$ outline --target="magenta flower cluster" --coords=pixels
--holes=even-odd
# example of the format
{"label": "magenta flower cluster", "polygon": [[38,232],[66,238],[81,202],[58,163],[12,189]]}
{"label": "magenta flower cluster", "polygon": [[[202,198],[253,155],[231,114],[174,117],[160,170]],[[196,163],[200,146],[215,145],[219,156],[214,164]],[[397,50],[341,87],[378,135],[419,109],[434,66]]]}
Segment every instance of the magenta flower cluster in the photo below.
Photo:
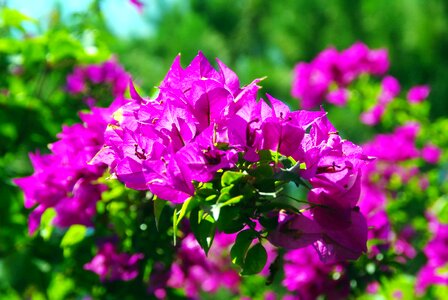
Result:
{"label": "magenta flower cluster", "polygon": [[364,168],[364,175],[361,186],[362,190],[360,205],[361,210],[367,218],[367,222],[371,229],[369,232],[369,239],[383,241],[371,249],[371,254],[375,255],[391,246],[394,241],[399,248],[397,254],[403,254],[405,258],[413,258],[415,255],[415,251],[402,235],[393,233],[388,215],[386,211],[386,206],[388,202],[388,198],[392,194],[389,190],[390,183],[393,179],[398,177],[405,184],[415,177],[419,176],[419,172],[417,167],[410,167],[406,165],[407,162],[415,160],[420,156],[420,152],[416,146],[416,140],[419,129],[418,123],[409,123],[401,127],[397,127],[393,133],[376,135],[374,139],[363,146],[365,153],[376,157],[376,160]]}
{"label": "magenta flower cluster", "polygon": [[[364,155],[377,158],[371,163],[360,166],[363,173],[359,188],[360,192],[359,211],[366,217],[368,228],[368,239],[373,242],[368,255],[373,258],[380,253],[385,254],[389,250],[393,251],[397,262],[402,263],[414,258],[418,254],[412,243],[417,231],[410,225],[404,226],[399,232],[395,232],[386,209],[389,201],[396,201],[399,195],[391,186],[398,181],[403,185],[416,181],[422,192],[428,188],[428,178],[418,167],[422,160],[429,164],[437,164],[441,158],[442,153],[441,149],[427,140],[422,148],[417,147],[417,138],[420,131],[420,123],[410,122],[396,128],[392,133],[378,134],[362,146]],[[339,53],[333,48],[325,50],[310,63],[300,63],[295,67],[292,95],[300,99],[302,107],[316,107],[325,101],[337,105],[346,105],[350,94],[350,83],[361,75],[384,75],[380,85],[380,90],[375,105],[360,114],[360,121],[368,125],[376,125],[381,121],[388,105],[401,94],[401,86],[397,79],[386,74],[389,64],[386,50],[369,50],[363,43],[358,43]],[[434,237],[424,250],[429,262],[419,273],[416,290],[422,294],[430,284],[447,284],[446,276],[439,271],[446,266],[447,260],[436,254],[443,247],[443,226],[432,217],[430,221],[430,227]],[[295,220],[282,230],[286,232],[291,229],[301,229],[299,236],[303,235],[312,236],[317,230],[305,219],[306,213],[294,217]],[[406,96],[409,106],[426,100],[431,90],[427,85],[419,85],[409,89]],[[293,283],[302,283],[299,277],[290,272],[292,277],[284,279],[290,283],[289,290],[293,290]],[[316,209],[310,208],[310,213],[316,220]],[[309,265],[313,272],[318,272],[318,267]],[[309,195],[311,204],[314,196],[312,189]],[[329,275],[327,270],[327,276],[321,276],[328,283]],[[286,238],[283,236],[277,236],[278,241]],[[313,293],[308,292],[311,298],[315,297]],[[370,62],[377,66],[370,68]],[[285,274],[289,273],[285,264]],[[339,224],[333,220],[330,224]],[[307,289],[301,286],[302,292]],[[305,251],[301,249],[293,251]]]}
{"label": "magenta flower cluster", "polygon": [[96,212],[96,202],[101,199],[101,194],[107,187],[97,182],[107,168],[104,164],[87,164],[101,147],[103,142],[103,133],[108,123],[112,122],[111,114],[125,102],[119,97],[109,108],[92,108],[91,112],[79,114],[83,123],[63,127],[63,131],[57,135],[58,141],[49,145],[51,154],[29,154],[35,172],[30,176],[16,179],[14,181],[25,193],[25,208],[32,209],[29,219],[29,230],[30,234],[34,233],[40,224],[42,214],[49,208],[55,208],[56,216],[52,223],[59,227],[68,227],[74,224],[80,224],[88,226],[93,226],[92,219]]}
{"label": "magenta flower cluster", "polygon": [[370,159],[364,155],[360,147],[348,141],[342,139],[325,116],[316,120],[311,126],[310,133],[306,135],[302,143],[305,156],[300,161],[304,161],[309,167],[300,173],[303,177],[309,179],[312,187],[308,195],[309,209],[300,214],[280,214],[279,219],[280,224],[278,230],[272,233],[270,237],[270,242],[288,249],[293,249],[313,245],[323,260],[329,263],[342,260],[357,259],[362,253],[366,251],[367,227],[364,216],[360,213],[357,205],[360,195],[361,169]]}
{"label": "magenta flower cluster", "polygon": [[92,260],[84,265],[84,269],[96,273],[99,277],[101,281],[128,281],[133,279],[138,276],[139,270],[138,265],[139,261],[143,259],[144,255],[140,253],[132,254],[132,255],[125,253],[118,253],[115,244],[111,242],[105,242],[100,246],[96,255]]}
{"label": "magenta flower cluster", "polygon": [[437,163],[441,154],[441,149],[429,143],[420,150],[416,146],[418,134],[421,126],[417,123],[408,123],[402,126],[397,127],[393,133],[376,135],[374,139],[363,146],[365,153],[377,158],[374,162],[364,167],[364,174],[361,186],[362,191],[360,205],[361,211],[367,218],[367,222],[371,229],[369,232],[369,239],[373,239],[384,242],[372,248],[372,254],[376,254],[381,251],[391,246],[394,247],[396,254],[401,255],[403,260],[411,259],[416,255],[416,251],[410,242],[409,242],[413,235],[413,229],[410,227],[405,228],[403,232],[395,233],[392,230],[389,217],[386,211],[386,206],[390,197],[394,198],[394,193],[389,188],[391,181],[398,178],[402,184],[406,184],[412,179],[417,179],[423,191],[427,188],[427,178],[419,170],[415,164],[409,164],[409,162],[414,162],[420,158],[428,163],[433,164]]}
{"label": "magenta flower cluster", "polygon": [[[101,64],[94,64],[83,67],[75,67],[74,71],[66,77],[66,90],[72,94],[83,94],[91,111],[80,113],[81,123],[63,127],[63,131],[57,135],[58,141],[49,145],[51,154],[29,154],[34,170],[34,174],[28,177],[13,180],[25,192],[25,207],[33,210],[29,217],[29,231],[31,235],[39,226],[42,214],[49,208],[55,208],[56,214],[53,224],[59,227],[68,227],[74,224],[93,226],[92,219],[96,212],[96,202],[101,199],[101,194],[107,187],[103,184],[98,184],[97,180],[102,176],[107,166],[103,164],[89,163],[104,143],[104,132],[107,126],[115,122],[112,117],[113,113],[127,101],[123,97],[126,90],[130,77],[113,58]],[[111,89],[114,100],[107,108],[95,107],[95,99],[91,98],[89,88],[91,84],[99,86],[105,86]]]}
{"label": "magenta flower cluster", "polygon": [[271,242],[278,246],[297,248],[313,244],[323,259],[328,261],[350,259],[355,259],[366,250],[367,228],[365,220],[356,206],[360,193],[361,168],[367,161],[360,147],[342,139],[327,118],[324,112],[290,111],[286,105],[268,95],[267,101],[257,101],[258,79],[241,89],[237,76],[219,60],[220,71],[216,71],[201,53],[183,70],[177,57],[159,88],[160,92],[154,100],[143,99],[132,89],[133,102],[122,107],[117,118],[120,126],[109,126],[105,136],[105,145],[95,158],[94,162],[103,162],[109,165],[112,173],[129,188],[149,190],[158,197],[176,203],[182,203],[195,193],[193,181],[204,182],[212,180],[218,170],[235,168],[240,152],[247,161],[257,162],[259,150],[272,150],[306,165],[306,169],[296,171],[302,177],[309,180],[313,186],[308,198],[311,205],[311,215],[295,214],[282,219],[278,232],[271,236]]}
{"label": "magenta flower cluster", "polygon": [[[365,44],[358,42],[353,45],[349,48],[339,53],[335,48],[329,48],[320,53],[313,61],[309,63],[301,62],[296,65],[294,71],[294,78],[292,88],[292,95],[300,99],[302,108],[309,109],[319,106],[325,100],[336,105],[345,105],[348,98],[348,93],[347,86],[354,80],[362,74],[382,75],[386,73],[389,67],[388,53],[385,49],[373,50],[369,49]],[[332,89],[332,85],[337,86]]]}
{"label": "magenta flower cluster", "polygon": [[117,63],[115,59],[111,59],[101,64],[93,64],[82,67],[76,67],[73,72],[67,76],[66,83],[66,89],[70,94],[77,95],[81,95],[84,97],[84,101],[90,106],[95,106],[96,100],[91,92],[97,87],[103,85],[110,87],[113,98],[123,96],[127,88],[130,77],[125,71],[121,65]]}
{"label": "magenta flower cluster", "polygon": [[176,258],[171,267],[166,285],[167,287],[184,289],[187,297],[195,299],[198,299],[200,292],[211,293],[216,293],[221,286],[237,294],[241,279],[237,271],[232,266],[229,255],[230,249],[235,240],[235,235],[230,235],[222,233],[217,233],[214,238],[214,242],[207,256],[205,254],[203,250],[196,240],[193,234],[189,234],[182,240],[181,245],[177,252]]}
{"label": "magenta flower cluster", "polygon": [[[369,49],[364,43],[358,42],[342,52],[338,52],[335,48],[329,48],[320,53],[311,63],[299,62],[294,69],[294,75],[291,92],[293,97],[300,99],[301,108],[310,109],[319,106],[325,101],[338,106],[345,106],[350,96],[350,84],[362,75],[384,76],[382,80],[379,94],[374,105],[370,107],[360,115],[361,121],[365,124],[371,126],[378,124],[384,114],[389,103],[399,96],[401,87],[397,79],[392,76],[386,74],[389,67],[389,60],[387,51],[384,49]],[[410,103],[418,103],[423,101],[428,97],[430,90],[429,86],[423,85],[411,87],[407,94],[407,98]]]}
{"label": "magenta flower cluster", "polygon": [[[192,233],[187,234],[182,240],[180,246],[177,250],[175,259],[169,270],[164,272],[160,269],[151,280],[149,292],[159,299],[166,299],[167,295],[166,288],[183,289],[186,295],[189,299],[200,299],[201,293],[213,294],[217,292],[221,287],[237,295],[240,291],[240,286],[242,279],[230,259],[230,249],[235,242],[236,234],[226,234],[221,232],[217,232],[214,238],[214,242],[207,255],[201,247]],[[277,255],[276,249],[268,244],[266,244],[268,257],[266,266],[259,274],[263,276],[268,276],[270,264],[274,261]]]}
{"label": "magenta flower cluster", "polygon": [[344,265],[323,263],[315,254],[310,247],[288,251],[284,256],[284,278],[282,283],[292,295],[282,299],[298,299],[309,300],[318,299],[318,297],[324,295],[329,299],[344,299],[348,297],[349,293],[349,281],[345,272]]}
{"label": "magenta flower cluster", "polygon": [[418,294],[424,294],[425,290],[431,285],[435,284],[440,285],[448,285],[448,274],[446,271],[448,264],[448,255],[446,251],[448,244],[448,224],[442,224],[432,215],[428,214],[429,228],[432,235],[432,239],[428,243],[423,250],[427,259],[426,263],[417,275],[416,290]]}

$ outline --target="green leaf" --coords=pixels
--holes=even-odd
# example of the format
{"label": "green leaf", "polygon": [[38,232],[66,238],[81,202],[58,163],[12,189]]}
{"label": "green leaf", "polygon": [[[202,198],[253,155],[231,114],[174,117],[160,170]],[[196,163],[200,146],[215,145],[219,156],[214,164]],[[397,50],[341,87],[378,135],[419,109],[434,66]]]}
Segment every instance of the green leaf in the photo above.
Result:
{"label": "green leaf", "polygon": [[241,275],[252,275],[261,272],[265,265],[267,260],[267,253],[265,249],[261,243],[257,243],[248,251],[244,261],[243,269],[241,273]]}
{"label": "green leaf", "polygon": [[23,14],[17,10],[14,9],[4,8],[0,10],[1,21],[0,26],[8,26],[15,27],[19,29],[23,30],[21,23],[25,21],[30,21],[36,23],[37,23],[37,21]]}
{"label": "green leaf", "polygon": [[266,229],[269,230],[274,230],[278,225],[278,218],[274,217],[267,217],[261,216],[258,220],[261,225]]}
{"label": "green leaf", "polygon": [[241,231],[236,238],[235,243],[232,247],[230,253],[232,263],[242,266],[248,249],[253,240],[256,236],[254,231],[251,229]]}
{"label": "green leaf", "polygon": [[291,157],[281,156],[279,160],[279,162],[281,162],[284,168],[287,169],[291,168],[297,164],[297,162]]}
{"label": "green leaf", "polygon": [[244,176],[245,178],[245,174],[241,173],[242,172],[227,171],[225,172],[224,172],[221,178],[221,184],[223,187],[228,186],[237,182],[243,178]]}
{"label": "green leaf", "polygon": [[271,178],[274,174],[274,172],[272,168],[269,164],[261,164],[254,170],[253,175],[257,178]]}
{"label": "green leaf", "polygon": [[264,178],[257,178],[255,186],[260,192],[271,193],[276,192],[275,181],[274,177],[270,178],[262,177]]}
{"label": "green leaf", "polygon": [[223,203],[220,204],[221,207],[232,205],[236,204],[240,202],[244,199],[244,195],[241,195],[234,197],[230,199],[229,199]]}
{"label": "green leaf", "polygon": [[183,203],[181,208],[177,217],[176,223],[176,227],[177,227],[181,220],[190,212],[195,208],[198,206],[199,202],[196,196],[193,196],[189,198]]}
{"label": "green leaf", "polygon": [[154,210],[154,214],[155,218],[156,227],[158,230],[158,226],[161,214],[162,214],[163,210],[167,203],[167,201],[161,199],[155,196],[153,199]]}
{"label": "green leaf", "polygon": [[177,213],[178,215],[177,207],[174,211],[173,216],[173,245],[176,246],[177,242],[176,238],[177,236],[178,226]]}
{"label": "green leaf", "polygon": [[301,185],[303,181],[302,180],[302,179],[297,172],[293,172],[288,170],[283,170],[279,172],[275,175],[275,179],[287,182],[294,182],[297,187]]}
{"label": "green leaf", "polygon": [[86,235],[87,231],[87,227],[83,225],[76,224],[71,226],[70,227],[65,234],[61,242],[61,247],[68,247],[76,244],[83,240]]}
{"label": "green leaf", "polygon": [[61,31],[50,32],[48,36],[48,54],[47,54],[49,62],[55,63],[68,58],[81,58],[85,53],[84,49],[79,41],[72,35],[68,32],[60,30]]}
{"label": "green leaf", "polygon": [[190,225],[193,232],[199,244],[207,255],[210,248],[213,242],[214,237],[216,229],[216,223],[214,219],[211,215],[196,207],[191,211],[190,216]]}
{"label": "green leaf", "polygon": [[41,218],[40,229],[40,234],[44,240],[48,240],[51,236],[54,227],[52,225],[52,221],[56,216],[56,212],[54,208],[50,208],[46,209]]}
{"label": "green leaf", "polygon": [[260,162],[271,162],[273,161],[272,156],[272,154],[270,150],[260,150],[258,153],[260,157]]}
{"label": "green leaf", "polygon": [[202,198],[206,198],[210,196],[218,194],[216,193],[218,192],[214,189],[206,186],[205,187],[197,188],[196,190],[196,194]]}
{"label": "green leaf", "polygon": [[240,231],[244,226],[244,224],[240,216],[241,210],[239,207],[233,206],[225,206],[220,209],[220,213],[219,218],[217,224],[218,229],[226,233],[234,233]]}
{"label": "green leaf", "polygon": [[218,204],[220,202],[224,202],[232,198],[232,194],[235,186],[232,183],[231,185],[223,187],[220,192],[219,196],[217,200]]}

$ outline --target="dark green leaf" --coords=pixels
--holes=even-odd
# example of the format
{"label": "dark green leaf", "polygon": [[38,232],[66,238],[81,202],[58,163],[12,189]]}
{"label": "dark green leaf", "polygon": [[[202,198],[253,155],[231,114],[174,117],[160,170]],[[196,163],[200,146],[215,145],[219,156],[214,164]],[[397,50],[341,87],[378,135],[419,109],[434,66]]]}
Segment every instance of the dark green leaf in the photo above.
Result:
{"label": "dark green leaf", "polygon": [[272,156],[272,154],[270,150],[260,150],[258,153],[260,157],[260,162],[269,162],[273,161]]}
{"label": "dark green leaf", "polygon": [[254,176],[258,179],[259,178],[271,178],[274,174],[274,172],[272,168],[269,164],[261,164],[254,170],[253,175]]}
{"label": "dark green leaf", "polygon": [[221,207],[219,218],[217,224],[218,229],[226,233],[234,233],[239,231],[244,227],[244,223],[241,219],[241,210],[239,207],[231,206]]}
{"label": "dark green leaf", "polygon": [[263,178],[257,179],[255,186],[259,191],[269,193],[276,192],[275,181],[276,180],[272,177],[270,178]]}
{"label": "dark green leaf", "polygon": [[211,215],[196,207],[191,211],[190,216],[190,225],[193,232],[199,244],[205,252],[206,256],[213,242],[214,237],[216,229],[216,223],[214,219]]}
{"label": "dark green leaf", "polygon": [[159,220],[163,210],[167,203],[168,202],[157,197],[154,197],[153,202],[154,208],[154,212],[156,227],[158,229]]}
{"label": "dark green leaf", "polygon": [[253,240],[256,236],[254,231],[251,229],[241,231],[236,238],[235,243],[232,247],[230,253],[231,258],[233,263],[242,266],[248,249]]}
{"label": "dark green leaf", "polygon": [[265,249],[261,243],[257,243],[251,248],[249,250],[244,260],[243,271],[242,269],[241,275],[251,275],[259,273],[264,267],[266,263],[267,259],[267,253]]}
{"label": "dark green leaf", "polygon": [[189,198],[183,203],[176,221],[176,226],[178,226],[178,225],[183,218],[191,211],[198,206],[199,202],[197,197],[195,196],[193,196]]}
{"label": "dark green leaf", "polygon": [[271,218],[267,217],[261,217],[258,219],[260,224],[266,229],[268,230],[272,230],[276,228],[278,224],[278,219],[275,217]]}

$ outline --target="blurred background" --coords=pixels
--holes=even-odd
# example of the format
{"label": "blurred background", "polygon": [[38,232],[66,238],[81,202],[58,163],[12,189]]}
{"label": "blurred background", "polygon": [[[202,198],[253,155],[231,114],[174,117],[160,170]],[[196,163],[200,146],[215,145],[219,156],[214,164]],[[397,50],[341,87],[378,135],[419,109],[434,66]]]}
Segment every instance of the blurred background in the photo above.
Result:
{"label": "blurred background", "polygon": [[[163,78],[176,55],[181,53],[184,67],[201,49],[210,60],[217,57],[237,73],[242,84],[249,84],[253,79],[268,76],[261,83],[263,91],[285,101],[293,108],[298,108],[298,103],[290,95],[293,66],[300,61],[309,61],[329,45],[341,50],[360,40],[372,48],[388,48],[391,64],[390,73],[399,79],[404,89],[420,83],[431,86],[431,118],[435,120],[448,112],[448,83],[448,2],[441,0],[365,0],[361,1],[343,0],[287,0],[279,1],[257,0],[141,0],[144,5],[141,11],[128,0],[67,1],[45,0],[0,0],[0,140],[0,298],[11,299],[43,296],[58,299],[62,292],[53,286],[64,284],[69,291],[74,283],[54,277],[54,265],[61,269],[76,266],[75,262],[65,262],[58,243],[48,242],[43,234],[30,239],[27,234],[27,210],[23,208],[23,195],[10,179],[31,174],[32,170],[27,153],[38,149],[45,153],[47,144],[54,141],[63,124],[79,122],[76,111],[87,108],[78,97],[65,93],[66,76],[73,71],[74,66],[104,61],[113,54],[141,88],[143,94],[148,95]],[[344,115],[339,115],[335,123],[344,123]]]}
{"label": "blurred background", "polygon": [[346,0],[325,1],[287,0],[277,2],[264,0],[234,0],[231,6],[226,0],[146,0],[141,13],[126,0],[113,0],[93,1],[88,0],[74,1],[41,0],[37,1],[17,0],[3,0],[4,5],[18,9],[25,14],[38,19],[41,33],[59,22],[70,27],[78,38],[91,34],[97,35],[106,42],[111,52],[117,54],[122,65],[145,87],[152,87],[160,81],[176,54],[181,53],[185,64],[201,50],[211,59],[218,57],[239,74],[243,83],[248,83],[254,78],[268,76],[268,80],[264,80],[265,91],[290,102],[290,85],[293,66],[299,61],[309,61],[319,52],[332,45],[341,51],[357,41],[362,41],[372,48],[388,48],[390,57],[392,72],[406,88],[413,84],[428,84],[432,87],[433,117],[440,116],[447,110],[448,106],[444,98],[448,91],[448,87],[444,82],[448,75],[446,50],[448,46],[448,2],[441,0],[397,0],[393,1],[371,0],[356,1]]}

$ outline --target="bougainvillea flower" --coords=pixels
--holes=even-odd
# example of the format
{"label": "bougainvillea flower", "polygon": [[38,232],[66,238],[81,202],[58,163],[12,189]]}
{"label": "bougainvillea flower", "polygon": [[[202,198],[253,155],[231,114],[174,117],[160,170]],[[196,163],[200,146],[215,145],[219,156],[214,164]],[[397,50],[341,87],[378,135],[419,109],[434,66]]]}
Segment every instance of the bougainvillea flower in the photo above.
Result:
{"label": "bougainvillea flower", "polygon": [[416,137],[419,131],[419,125],[416,123],[409,123],[396,128],[394,132],[390,134],[379,134],[370,142],[366,143],[363,147],[365,153],[383,160],[394,162],[408,160],[419,156],[419,151],[415,145]]}
{"label": "bougainvillea flower", "polygon": [[349,93],[348,95],[348,90],[343,88],[340,88],[333,91],[329,92],[327,96],[327,100],[328,102],[338,106],[344,106],[347,104]]}
{"label": "bougainvillea flower", "polygon": [[422,150],[422,158],[427,162],[433,164],[437,164],[439,160],[442,153],[441,149],[436,146],[431,144],[428,144],[424,146]]}
{"label": "bougainvillea flower", "polygon": [[440,223],[434,216],[428,214],[427,217],[429,220],[429,227],[430,231],[433,235],[432,239],[428,242],[423,251],[427,258],[427,262],[419,272],[417,275],[416,290],[418,294],[423,294],[430,285],[448,285],[448,275],[445,270],[448,263],[448,255],[446,250],[448,246],[448,225]]}
{"label": "bougainvillea flower", "polygon": [[83,123],[70,126],[64,126],[62,132],[57,135],[59,140],[48,146],[52,153],[42,155],[38,153],[29,155],[34,168],[34,173],[30,176],[13,180],[25,192],[25,208],[34,208],[30,215],[29,222],[29,231],[31,235],[38,228],[42,214],[49,208],[55,208],[56,216],[53,222],[56,226],[65,227],[75,224],[92,226],[92,219],[96,213],[96,202],[101,199],[101,193],[105,190],[105,186],[97,183],[97,179],[103,175],[107,165],[101,163],[88,165],[88,163],[100,148],[103,142],[103,134],[107,124],[113,122],[111,117],[113,112],[124,103],[124,99],[119,97],[107,108],[92,108],[91,112],[79,114]]}
{"label": "bougainvillea flower", "polygon": [[360,116],[360,118],[361,122],[367,125],[372,126],[378,124],[384,114],[385,110],[385,105],[381,104],[377,104],[367,111],[363,112]]}
{"label": "bougainvillea flower", "polygon": [[303,214],[296,214],[283,218],[283,222],[279,222],[277,229],[268,236],[269,241],[276,246],[282,247],[286,249],[293,249],[302,248],[311,245],[316,249],[322,261],[330,263],[347,260],[356,260],[362,253],[367,251],[366,245],[367,239],[367,226],[366,221],[362,214],[355,210],[352,210],[349,219],[351,223],[347,226],[341,229],[335,228],[324,228],[310,216]]}
{"label": "bougainvillea flower", "polygon": [[94,258],[89,262],[84,265],[84,269],[95,273],[99,276],[101,281],[129,281],[137,277],[139,272],[138,263],[144,257],[142,253],[133,254],[119,253],[117,252],[116,247],[112,242],[107,242],[100,246],[100,247]]}
{"label": "bougainvillea flower", "polygon": [[392,101],[400,92],[401,87],[398,81],[395,77],[391,76],[387,76],[382,80],[381,85],[381,93],[379,97],[379,103],[384,105]]}
{"label": "bougainvillea flower", "polygon": [[292,93],[293,97],[301,99],[301,107],[304,109],[310,109],[319,106],[326,94],[331,82],[331,78],[329,74],[319,69],[314,69],[311,65],[304,63],[299,63],[294,70],[294,80],[291,93]]}
{"label": "bougainvillea flower", "polygon": [[214,242],[207,256],[192,234],[187,235],[181,242],[181,246],[177,252],[177,258],[171,267],[169,278],[167,282],[167,286],[173,288],[185,288],[186,296],[195,298],[199,296],[199,292],[216,293],[221,286],[233,292],[237,292],[239,288],[240,278],[236,270],[232,268],[229,256],[230,247],[235,240],[235,235],[230,235],[221,233],[217,233],[214,238]]}
{"label": "bougainvillea flower", "polygon": [[408,93],[407,94],[407,98],[410,103],[419,103],[425,100],[429,95],[430,91],[430,87],[426,85],[421,85],[419,86],[415,86],[409,89]]}
{"label": "bougainvillea flower", "polygon": [[[215,70],[202,53],[199,53],[185,69],[180,66],[180,58],[177,57],[159,88],[160,92],[154,100],[144,100],[131,90],[134,101],[121,109],[117,119],[119,126],[109,127],[106,133],[105,145],[95,158],[94,162],[103,162],[109,164],[112,173],[129,187],[141,189],[148,189],[160,198],[179,203],[184,201],[194,193],[193,180],[204,182],[211,180],[218,170],[233,167],[237,160],[237,151],[245,151],[255,153],[261,145],[258,123],[274,109],[256,100],[257,80],[245,87],[240,88],[238,77],[219,60],[219,71]],[[240,125],[235,133],[230,133],[235,124]],[[245,109],[252,106],[252,112]],[[254,139],[260,140],[255,143]]]}
{"label": "bougainvillea flower", "polygon": [[[323,263],[310,246],[305,248],[297,249],[287,251],[284,257],[284,278],[281,284],[286,287],[289,292],[294,293],[287,299],[298,299],[310,300],[317,299],[323,295],[330,299],[345,299],[349,293],[349,281],[345,273],[342,265]],[[331,277],[332,273],[340,273],[336,280]]]}
{"label": "bougainvillea flower", "polygon": [[93,96],[89,94],[91,85],[95,86],[103,84],[108,84],[112,97],[122,97],[127,89],[128,83],[130,77],[116,61],[115,57],[103,63],[88,65],[84,67],[76,67],[73,72],[67,76],[66,83],[66,88],[68,92],[74,95],[81,94],[84,96],[84,101],[92,108],[95,104],[95,100]]}
{"label": "bougainvillea flower", "polygon": [[288,249],[293,249],[302,248],[311,245],[321,238],[322,234],[322,230],[320,226],[310,218],[302,214],[287,214],[283,212],[280,212],[279,219],[279,224],[276,230],[270,233],[268,237],[269,241],[274,245]]}
{"label": "bougainvillea flower", "polygon": [[367,240],[367,224],[363,215],[357,211],[353,210],[350,217],[351,223],[347,228],[341,230],[325,228],[322,233],[322,238],[316,241],[313,245],[323,262],[332,263],[340,261],[355,260],[359,258],[361,254],[366,252],[367,248],[366,244]]}
{"label": "bougainvillea flower", "polygon": [[[321,52],[314,60],[309,63],[300,62],[295,66],[291,93],[293,97],[300,99],[300,104],[302,108],[307,109],[318,107],[326,99],[331,103],[338,105],[345,105],[348,95],[345,89],[351,82],[363,74],[382,75],[388,70],[389,66],[388,54],[385,49],[371,50],[363,43],[357,42],[347,49],[340,52],[331,47]],[[332,86],[336,86],[335,90]]]}
{"label": "bougainvillea flower", "polygon": [[69,93],[73,94],[77,94],[85,91],[86,87],[84,80],[85,80],[83,70],[79,68],[75,68],[72,74],[67,75],[67,81],[66,88]]}

